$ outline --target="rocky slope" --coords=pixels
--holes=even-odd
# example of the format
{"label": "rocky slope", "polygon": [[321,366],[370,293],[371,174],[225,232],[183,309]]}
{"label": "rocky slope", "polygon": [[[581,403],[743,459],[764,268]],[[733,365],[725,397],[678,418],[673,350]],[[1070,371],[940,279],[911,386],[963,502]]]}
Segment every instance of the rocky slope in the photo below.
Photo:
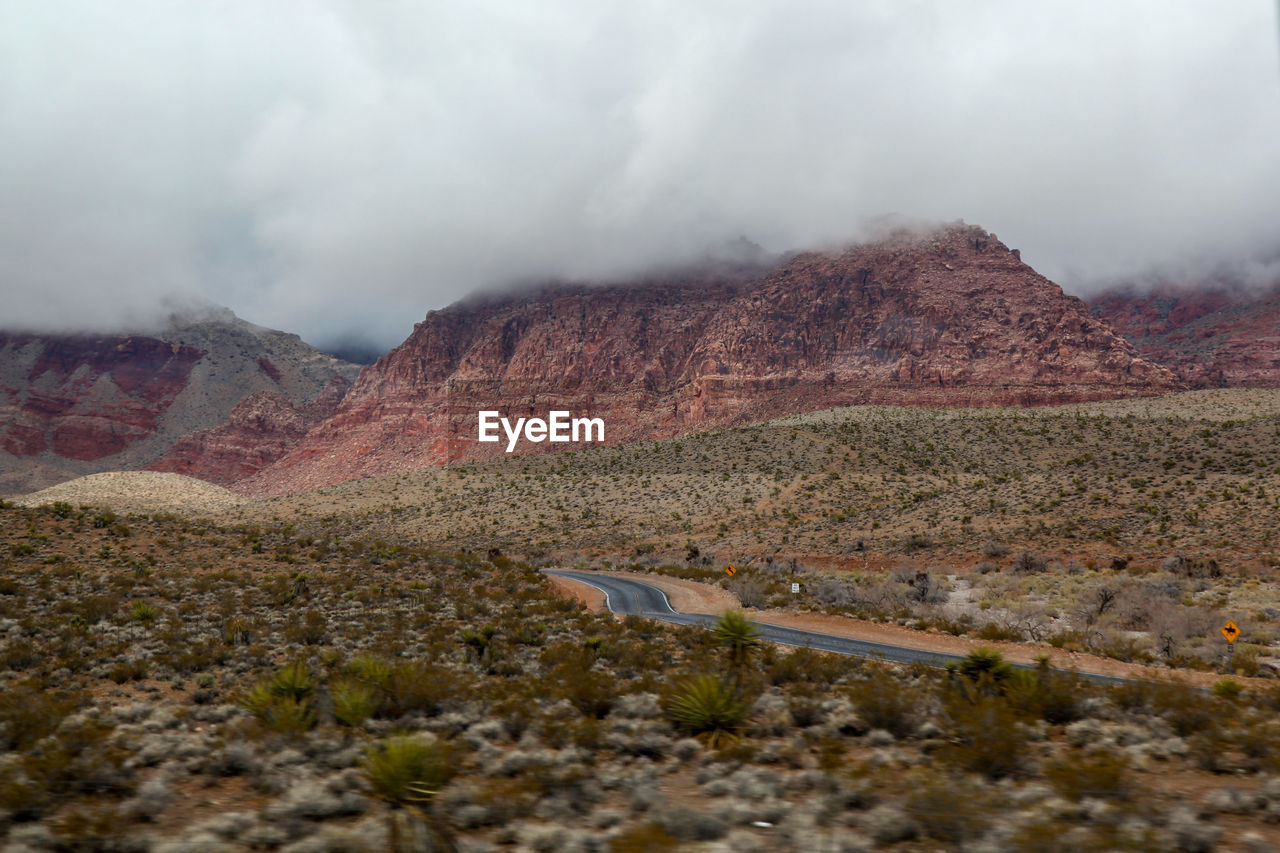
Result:
{"label": "rocky slope", "polygon": [[1116,289],[1094,297],[1090,304],[1094,316],[1111,324],[1148,359],[1166,365],[1191,387],[1280,387],[1280,281],[1261,289],[1227,281],[1211,283],[1201,287],[1160,285],[1145,289],[1134,286]]}
{"label": "rocky slope", "polygon": [[[336,378],[353,379],[360,368],[319,352],[292,335],[255,326],[217,308],[194,316],[174,317],[167,327],[110,335],[58,335],[0,331],[0,493],[26,492],[89,473],[143,467],[158,460],[182,436],[223,423],[241,400],[256,392],[275,394],[292,406],[308,405]],[[242,464],[242,475],[253,470]],[[182,470],[176,463],[165,470]]]}
{"label": "rocky slope", "polygon": [[[471,299],[428,315],[403,344],[362,373],[333,416],[313,427],[293,451],[236,488],[258,495],[296,491],[354,478],[500,455],[503,447],[477,442],[477,411],[496,408],[509,417],[543,416],[552,408],[604,419],[608,443],[656,437],[840,405],[867,403],[930,405],[1036,404],[1158,393],[1181,387],[1171,372],[1142,358],[1084,305],[1020,261],[1019,255],[980,228],[959,224],[928,233],[898,232],[879,241],[833,253],[804,253],[767,266],[701,272],[638,283],[549,286],[535,292]],[[520,450],[545,450],[575,446],[523,443]]]}

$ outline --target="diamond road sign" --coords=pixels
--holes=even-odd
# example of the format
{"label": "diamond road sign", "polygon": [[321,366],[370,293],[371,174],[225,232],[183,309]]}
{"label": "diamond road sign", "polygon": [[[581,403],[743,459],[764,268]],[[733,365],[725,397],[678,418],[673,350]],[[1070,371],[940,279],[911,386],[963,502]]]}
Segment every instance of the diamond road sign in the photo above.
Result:
{"label": "diamond road sign", "polygon": [[1241,631],[1234,621],[1230,620],[1221,628],[1221,632],[1229,643],[1234,643],[1240,634]]}
{"label": "diamond road sign", "polygon": [[732,576],[736,574],[736,568],[732,565],[728,565],[724,570],[727,575]]}

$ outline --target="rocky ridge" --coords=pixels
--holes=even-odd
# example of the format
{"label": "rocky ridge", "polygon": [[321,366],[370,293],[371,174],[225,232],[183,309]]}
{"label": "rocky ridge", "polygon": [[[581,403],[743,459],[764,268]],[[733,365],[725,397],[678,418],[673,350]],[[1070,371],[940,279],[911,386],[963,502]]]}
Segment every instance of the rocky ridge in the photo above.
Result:
{"label": "rocky ridge", "polygon": [[182,436],[223,423],[242,399],[254,393],[273,393],[297,407],[309,404],[337,378],[352,380],[360,368],[319,352],[293,335],[249,324],[223,308],[192,316],[173,317],[166,327],[115,334],[44,334],[29,332],[0,332],[0,493],[26,492],[77,476],[104,471],[140,468],[156,461]]}
{"label": "rocky ridge", "polygon": [[[1021,262],[1019,254],[979,227],[957,224],[927,233],[899,231],[878,241],[836,252],[796,254],[769,266],[741,266],[634,282],[594,285],[557,284],[524,293],[473,298],[428,314],[404,343],[362,373],[333,415],[314,426],[295,448],[236,488],[250,494],[276,494],[310,489],[361,476],[379,475],[500,455],[503,447],[476,441],[478,410],[498,408],[511,417],[544,416],[553,408],[604,419],[609,444],[666,436],[788,414],[850,404],[966,405],[1041,404],[1162,393],[1182,387],[1168,370],[1143,358],[1083,304]],[[524,444],[523,451],[559,450],[567,445]]]}
{"label": "rocky ridge", "polygon": [[1261,289],[1227,281],[1194,287],[1163,284],[1148,288],[1125,286],[1102,293],[1090,300],[1093,315],[1110,324],[1146,358],[1168,366],[1184,382],[1194,388],[1229,387],[1280,387],[1280,281]]}

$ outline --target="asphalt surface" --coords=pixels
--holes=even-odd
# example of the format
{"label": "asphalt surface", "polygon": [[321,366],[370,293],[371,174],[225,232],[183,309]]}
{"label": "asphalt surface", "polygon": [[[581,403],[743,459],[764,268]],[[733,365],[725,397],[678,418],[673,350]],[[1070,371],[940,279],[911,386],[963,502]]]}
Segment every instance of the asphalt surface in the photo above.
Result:
{"label": "asphalt surface", "polygon": [[[675,610],[666,595],[661,590],[638,579],[625,579],[565,570],[545,570],[546,574],[570,579],[598,589],[605,594],[607,607],[611,612],[622,615],[635,615],[680,625],[710,625],[718,618],[714,615],[683,613]],[[964,660],[961,656],[854,639],[757,622],[762,639],[786,645],[903,663],[921,663],[936,667]],[[1079,672],[1082,677],[1101,683],[1118,684],[1130,679]],[[1013,664],[1020,668],[1032,668],[1025,665]]]}

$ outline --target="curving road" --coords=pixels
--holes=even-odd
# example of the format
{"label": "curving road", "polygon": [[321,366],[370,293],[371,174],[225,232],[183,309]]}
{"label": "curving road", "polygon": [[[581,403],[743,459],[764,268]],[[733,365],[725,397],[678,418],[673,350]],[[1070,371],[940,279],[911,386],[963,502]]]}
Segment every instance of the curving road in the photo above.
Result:
{"label": "curving road", "polygon": [[[543,570],[547,574],[568,579],[596,588],[605,594],[607,607],[613,614],[636,615],[681,625],[710,625],[718,617],[711,615],[678,612],[672,607],[668,598],[661,590],[637,579],[625,579],[565,570]],[[963,660],[961,656],[848,638],[757,622],[764,640],[791,646],[806,647],[818,650],[905,663],[922,663],[937,667]],[[1084,673],[1077,674],[1096,682],[1114,684],[1130,680],[1119,677]],[[1032,668],[1025,665],[1013,664],[1020,668]]]}

